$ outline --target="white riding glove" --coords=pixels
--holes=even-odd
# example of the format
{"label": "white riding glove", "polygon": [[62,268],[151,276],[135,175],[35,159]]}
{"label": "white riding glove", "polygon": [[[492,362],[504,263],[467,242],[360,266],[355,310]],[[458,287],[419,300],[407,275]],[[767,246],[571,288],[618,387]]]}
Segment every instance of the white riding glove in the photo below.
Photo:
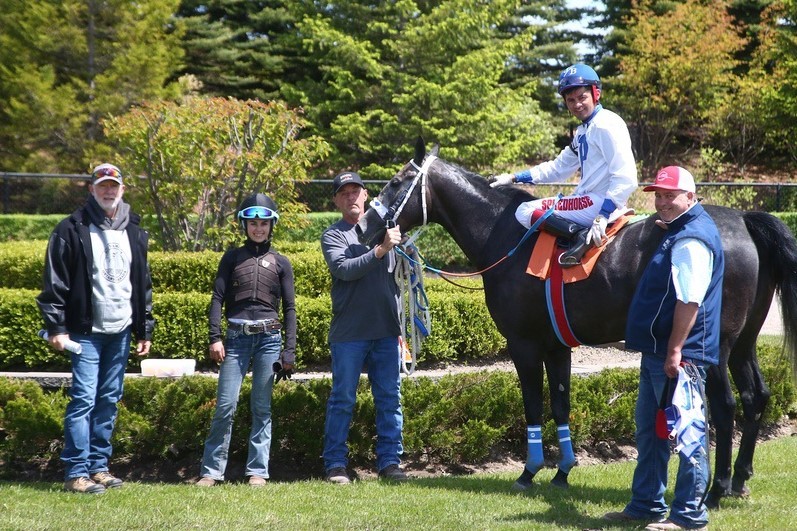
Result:
{"label": "white riding glove", "polygon": [[493,178],[493,182],[490,183],[490,187],[495,188],[495,187],[509,185],[515,183],[515,177],[513,173],[505,173],[497,175]]}
{"label": "white riding glove", "polygon": [[595,219],[586,236],[586,243],[589,244],[593,241],[595,246],[599,246],[603,245],[603,239],[606,238],[606,229],[608,222],[607,218],[600,215],[595,218]]}

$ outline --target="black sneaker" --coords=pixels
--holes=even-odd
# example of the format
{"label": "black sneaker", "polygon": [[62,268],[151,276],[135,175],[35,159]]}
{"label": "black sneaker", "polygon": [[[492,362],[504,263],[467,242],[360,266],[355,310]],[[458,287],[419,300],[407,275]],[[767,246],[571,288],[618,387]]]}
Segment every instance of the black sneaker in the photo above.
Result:
{"label": "black sneaker", "polygon": [[337,484],[349,484],[351,481],[344,467],[335,467],[328,470],[326,476],[326,481]]}
{"label": "black sneaker", "polygon": [[379,471],[379,479],[398,482],[406,481],[411,478],[409,478],[404,471],[400,468],[398,464],[392,464]]}

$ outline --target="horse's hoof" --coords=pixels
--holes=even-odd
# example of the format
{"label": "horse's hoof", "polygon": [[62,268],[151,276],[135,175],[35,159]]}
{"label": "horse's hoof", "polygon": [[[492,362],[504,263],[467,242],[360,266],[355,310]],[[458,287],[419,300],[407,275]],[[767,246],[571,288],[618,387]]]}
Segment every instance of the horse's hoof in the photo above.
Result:
{"label": "horse's hoof", "polygon": [[528,470],[529,469],[524,468],[523,472],[520,476],[515,482],[512,486],[512,491],[524,491],[530,488],[533,484],[533,479],[535,474]]}
{"label": "horse's hoof", "polygon": [[564,489],[569,489],[568,477],[568,473],[563,472],[561,469],[558,469],[555,477],[551,480],[551,484],[556,487]]}
{"label": "horse's hoof", "polygon": [[746,485],[742,484],[741,488],[733,487],[731,491],[731,496],[742,498],[746,498],[750,496],[751,491]]}

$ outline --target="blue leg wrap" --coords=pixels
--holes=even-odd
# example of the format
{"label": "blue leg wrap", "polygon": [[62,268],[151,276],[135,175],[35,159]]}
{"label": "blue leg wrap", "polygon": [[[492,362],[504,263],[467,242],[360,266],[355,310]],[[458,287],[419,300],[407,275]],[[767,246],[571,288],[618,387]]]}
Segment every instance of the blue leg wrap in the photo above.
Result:
{"label": "blue leg wrap", "polygon": [[538,425],[534,426],[527,426],[527,432],[528,454],[527,461],[525,467],[527,470],[535,474],[541,469],[544,463],[542,441],[541,426]]}
{"label": "blue leg wrap", "polygon": [[559,464],[559,469],[568,474],[569,472],[576,462],[572,446],[569,424],[565,424],[557,427],[561,456]]}

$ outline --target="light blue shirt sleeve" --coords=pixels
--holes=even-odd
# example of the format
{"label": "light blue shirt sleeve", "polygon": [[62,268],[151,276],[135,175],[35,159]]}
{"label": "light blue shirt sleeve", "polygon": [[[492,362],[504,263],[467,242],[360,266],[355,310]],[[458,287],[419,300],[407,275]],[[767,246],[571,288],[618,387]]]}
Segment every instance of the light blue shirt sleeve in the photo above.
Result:
{"label": "light blue shirt sleeve", "polygon": [[671,267],[672,277],[677,300],[686,303],[693,303],[702,304],[710,283],[713,269],[713,255],[711,251],[701,240],[693,238],[686,238],[677,242],[673,247],[671,257],[672,262]]}

